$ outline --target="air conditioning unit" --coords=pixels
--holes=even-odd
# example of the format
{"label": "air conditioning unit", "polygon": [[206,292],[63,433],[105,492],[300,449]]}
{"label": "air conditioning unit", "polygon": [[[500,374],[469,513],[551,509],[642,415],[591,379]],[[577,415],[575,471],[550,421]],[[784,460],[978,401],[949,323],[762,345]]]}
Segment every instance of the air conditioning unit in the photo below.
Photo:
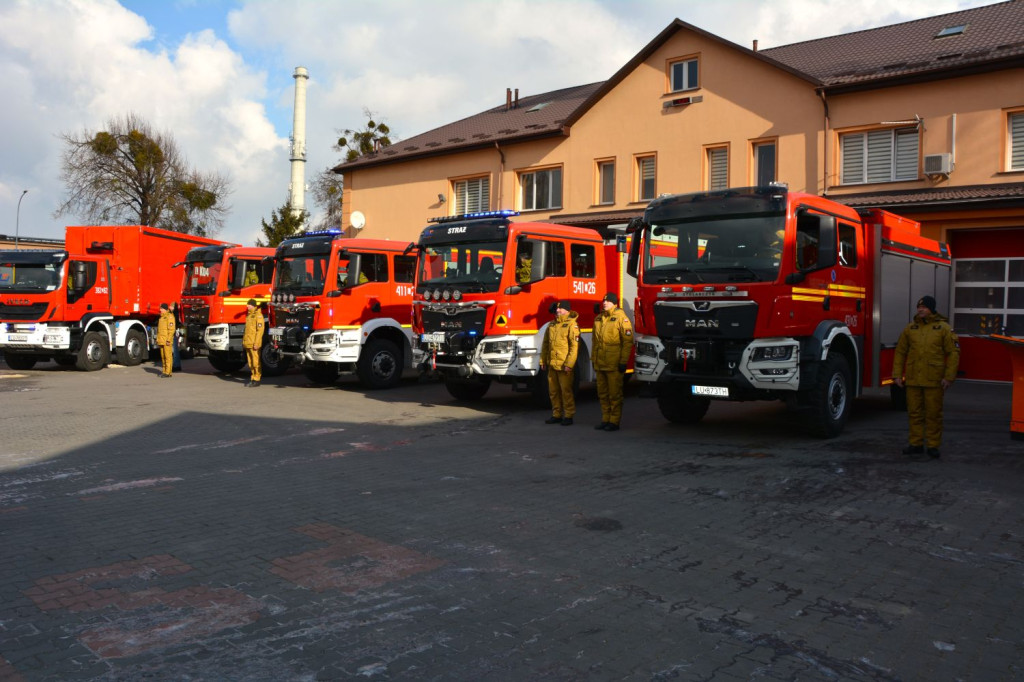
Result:
{"label": "air conditioning unit", "polygon": [[950,153],[941,153],[941,154],[924,155],[924,173],[927,175],[948,175],[952,172],[954,164]]}

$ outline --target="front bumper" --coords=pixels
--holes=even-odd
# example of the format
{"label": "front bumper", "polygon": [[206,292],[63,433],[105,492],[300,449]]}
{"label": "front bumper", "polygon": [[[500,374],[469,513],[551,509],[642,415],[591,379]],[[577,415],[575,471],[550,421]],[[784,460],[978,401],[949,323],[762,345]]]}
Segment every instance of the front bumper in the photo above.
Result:
{"label": "front bumper", "polygon": [[462,349],[455,339],[449,339],[443,342],[428,339],[437,338],[421,334],[413,341],[413,361],[416,366],[434,370],[454,370],[463,375],[478,375],[496,377],[518,377],[525,378],[534,376],[539,372],[540,350],[537,346],[535,336],[496,336],[481,338],[472,349]]}
{"label": "front bumper", "polygon": [[305,359],[314,362],[324,362],[340,364],[356,363],[361,350],[361,339],[362,335],[360,329],[352,329],[336,330],[332,329],[313,332],[308,338],[305,348]]}
{"label": "front bumper", "polygon": [[0,348],[9,348],[13,350],[38,351],[69,350],[71,345],[71,332],[67,326],[56,326],[43,323],[21,323],[12,322],[0,324]]}

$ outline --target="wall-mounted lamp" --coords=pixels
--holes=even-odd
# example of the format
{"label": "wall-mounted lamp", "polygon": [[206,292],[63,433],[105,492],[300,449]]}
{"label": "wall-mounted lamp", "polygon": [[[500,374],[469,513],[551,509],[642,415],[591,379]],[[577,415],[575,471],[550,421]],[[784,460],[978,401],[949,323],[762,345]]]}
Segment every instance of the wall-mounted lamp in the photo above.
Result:
{"label": "wall-mounted lamp", "polygon": [[440,193],[436,196],[438,197],[438,202],[441,203],[445,203],[446,201],[446,196],[442,193]]}

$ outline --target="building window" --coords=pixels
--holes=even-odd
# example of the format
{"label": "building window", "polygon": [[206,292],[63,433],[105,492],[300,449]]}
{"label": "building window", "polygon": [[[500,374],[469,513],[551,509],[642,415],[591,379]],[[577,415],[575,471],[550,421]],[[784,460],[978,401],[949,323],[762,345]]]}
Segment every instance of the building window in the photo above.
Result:
{"label": "building window", "polygon": [[562,207],[562,168],[557,168],[525,173],[520,174],[520,183],[522,191],[521,209],[526,210],[556,209]]}
{"label": "building window", "polygon": [[1005,258],[983,259],[961,259],[954,262],[953,320],[954,330],[959,333],[983,335],[1002,333],[1015,336],[1024,336],[1024,258]]}
{"label": "building window", "polygon": [[774,141],[769,142],[761,142],[753,144],[753,173],[755,184],[759,186],[766,186],[776,181],[776,145]]}
{"label": "building window", "polygon": [[636,175],[637,179],[636,194],[637,201],[649,201],[655,198],[656,180],[656,158],[653,156],[644,156],[636,158]]}
{"label": "building window", "polygon": [[597,161],[597,180],[598,190],[597,203],[603,205],[610,205],[615,203],[615,165],[614,161]]}
{"label": "building window", "polygon": [[489,194],[489,177],[485,176],[477,178],[455,181],[453,185],[453,191],[455,198],[455,215],[459,215],[473,212],[486,211],[490,209]]}
{"label": "building window", "polygon": [[694,58],[690,58],[669,62],[669,79],[671,92],[676,92],[695,89],[699,87],[698,74],[698,59]]}
{"label": "building window", "polygon": [[906,180],[915,180],[919,178],[919,133],[917,127],[896,129],[885,129],[840,135],[841,158],[841,181],[842,185],[886,182]]}
{"label": "building window", "polygon": [[570,253],[572,264],[571,274],[575,278],[594,278],[596,271],[595,249],[593,245],[572,244],[570,247]]}
{"label": "building window", "polygon": [[1009,157],[1009,170],[1024,170],[1024,112],[1015,112],[1008,115],[1009,148],[1010,152]]}
{"label": "building window", "polygon": [[706,149],[707,187],[709,191],[723,190],[729,188],[728,175],[728,147],[715,147]]}

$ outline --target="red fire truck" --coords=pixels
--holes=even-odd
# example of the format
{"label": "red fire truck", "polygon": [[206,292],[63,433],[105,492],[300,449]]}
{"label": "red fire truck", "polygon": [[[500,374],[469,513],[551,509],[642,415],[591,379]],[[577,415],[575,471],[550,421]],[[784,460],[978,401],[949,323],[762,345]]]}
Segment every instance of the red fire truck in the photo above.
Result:
{"label": "red fire truck", "polygon": [[661,413],[672,422],[693,423],[703,418],[712,400],[782,400],[808,412],[808,429],[822,437],[838,436],[845,424],[853,398],[865,388],[892,386],[894,403],[900,401],[891,376],[893,350],[901,331],[913,316],[917,299],[926,293],[947,301],[949,292],[950,252],[945,244],[921,236],[918,224],[878,209],[859,212],[823,197],[791,192],[780,185],[661,197],[653,201],[635,224],[628,268],[638,279],[635,368],[637,379],[653,383]]}
{"label": "red fire truck", "polygon": [[582,340],[575,377],[578,382],[594,380],[590,360],[591,329],[599,301],[610,290],[628,305],[633,289],[623,296],[625,237],[604,239],[597,230],[546,223],[512,222],[516,211],[497,211],[439,218],[423,230],[417,244],[418,256],[416,291],[413,302],[414,361],[423,372],[440,372],[449,393],[458,400],[481,399],[493,382],[511,384],[514,390],[532,393],[535,403],[544,406],[548,402],[546,377],[539,367],[539,357],[547,325],[554,317],[554,303],[567,299],[578,316]]}
{"label": "red fire truck", "polygon": [[37,361],[53,358],[58,363],[93,372],[109,364],[113,356],[123,365],[138,365],[147,357],[161,304],[175,301],[180,297],[181,274],[172,267],[193,247],[219,245],[224,242],[150,227],[138,226],[67,226],[64,251],[9,251],[0,253],[0,345],[8,365],[15,369],[31,369]]}
{"label": "red fire truck", "polygon": [[385,240],[343,238],[338,229],[307,233],[282,242],[276,250],[274,283],[271,295],[271,327],[269,331],[274,351],[280,354],[282,367],[293,361],[300,363],[306,376],[315,383],[331,384],[343,373],[355,373],[364,387],[372,389],[389,388],[399,384],[404,369],[409,366],[411,336],[410,323],[415,257],[404,253],[406,244]]}
{"label": "red fire truck", "polygon": [[[184,274],[181,295],[181,303],[185,342],[189,348],[206,351],[211,365],[220,372],[235,372],[246,364],[242,340],[247,312],[247,300],[254,299],[262,306],[269,302],[275,249],[224,245],[198,247],[189,251],[184,261]],[[263,373],[273,376],[277,371],[277,354],[268,352],[270,347],[265,342]]]}

